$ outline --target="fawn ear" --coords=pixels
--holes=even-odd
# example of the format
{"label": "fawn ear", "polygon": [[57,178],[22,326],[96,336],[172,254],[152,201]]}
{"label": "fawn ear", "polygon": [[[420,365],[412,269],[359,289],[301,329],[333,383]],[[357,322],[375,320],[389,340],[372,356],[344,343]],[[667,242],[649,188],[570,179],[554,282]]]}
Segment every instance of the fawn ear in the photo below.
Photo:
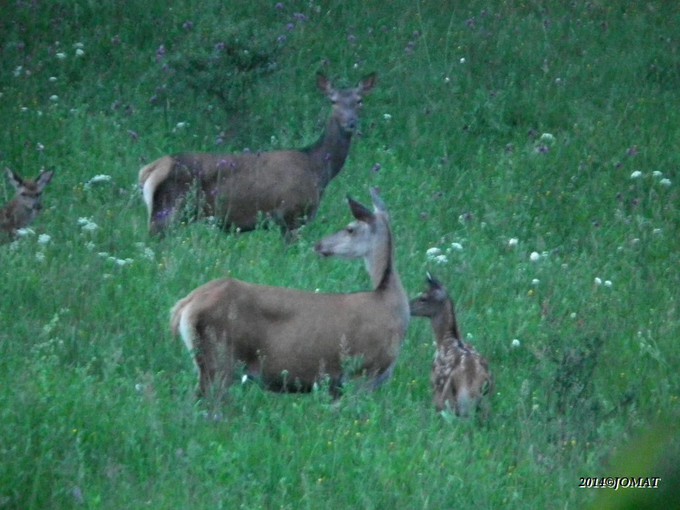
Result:
{"label": "fawn ear", "polygon": [[427,281],[431,289],[438,289],[442,288],[442,284],[429,272],[427,272]]}
{"label": "fawn ear", "polygon": [[37,180],[38,187],[39,191],[41,191],[49,184],[55,172],[50,170],[51,171],[42,171],[40,175]]}
{"label": "fawn ear", "polygon": [[427,275],[427,280],[431,294],[438,301],[445,301],[448,297],[448,293],[446,289],[442,283],[435,278],[432,274],[428,272]]}
{"label": "fawn ear", "polygon": [[317,86],[327,97],[331,98],[336,92],[329,79],[320,71],[316,74],[317,82],[316,80]]}
{"label": "fawn ear", "polygon": [[18,191],[20,187],[24,185],[23,179],[17,174],[9,168],[5,168],[6,175],[12,186]]}
{"label": "fawn ear", "polygon": [[362,79],[358,86],[358,91],[362,96],[368,94],[374,87],[377,82],[377,73],[373,72]]}

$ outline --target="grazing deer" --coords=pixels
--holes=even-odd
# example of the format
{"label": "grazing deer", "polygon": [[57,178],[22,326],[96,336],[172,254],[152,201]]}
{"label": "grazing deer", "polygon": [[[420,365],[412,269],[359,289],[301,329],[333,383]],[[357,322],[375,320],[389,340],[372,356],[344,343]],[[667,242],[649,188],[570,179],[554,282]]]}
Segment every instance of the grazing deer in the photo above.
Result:
{"label": "grazing deer", "polygon": [[10,240],[16,236],[17,230],[26,227],[32,223],[41,209],[41,195],[44,189],[49,183],[53,176],[53,171],[41,171],[39,177],[34,181],[21,179],[21,177],[10,169],[6,168],[6,174],[11,184],[16,191],[16,195],[4,208],[0,210],[0,242],[5,242]]}
{"label": "grazing deer", "polygon": [[483,406],[483,417],[488,418],[488,402],[482,402],[482,397],[493,390],[493,379],[489,370],[487,361],[469,344],[462,341],[454,310],[454,305],[445,287],[428,273],[428,290],[410,302],[410,312],[412,316],[430,317],[436,340],[437,348],[431,377],[434,393],[433,399],[436,409],[440,411],[448,407],[453,408],[457,416],[467,416],[478,407]]}
{"label": "grazing deer", "polygon": [[317,84],[332,103],[332,114],[324,132],[315,144],[303,149],[241,154],[219,154],[191,153],[163,157],[142,168],[139,173],[139,181],[148,211],[150,232],[154,234],[163,233],[176,217],[191,208],[200,216],[214,217],[224,229],[237,228],[243,231],[254,230],[263,217],[268,218],[280,226],[288,238],[307,221],[314,218],[326,186],[341,171],[349,151],[352,136],[357,128],[363,97],[371,91],[377,81],[374,73],[365,78],[356,88],[336,89],[324,75],[317,74]]}
{"label": "grazing deer", "polygon": [[347,361],[351,360],[369,378],[372,388],[377,388],[391,377],[410,320],[408,301],[395,266],[393,242],[387,211],[376,190],[371,190],[375,212],[348,197],[348,203],[355,220],[344,229],[320,241],[315,248],[320,255],[352,259],[363,258],[373,284],[373,291],[346,294],[314,293],[291,289],[257,285],[233,279],[216,280],[199,287],[175,305],[171,312],[171,326],[175,335],[180,335],[193,356],[199,372],[199,396],[206,396],[214,383],[222,391],[232,383],[236,366],[242,366],[248,376],[260,379],[266,388],[276,391],[309,391],[319,381],[329,380],[331,393],[337,397],[344,381],[349,377]]}

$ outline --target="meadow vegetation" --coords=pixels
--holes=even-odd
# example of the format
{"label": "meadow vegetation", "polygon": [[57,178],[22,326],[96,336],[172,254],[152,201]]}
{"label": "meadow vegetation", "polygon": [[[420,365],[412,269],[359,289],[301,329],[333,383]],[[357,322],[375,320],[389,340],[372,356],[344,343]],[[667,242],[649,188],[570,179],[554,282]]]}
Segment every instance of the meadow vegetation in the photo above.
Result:
{"label": "meadow vegetation", "polygon": [[[680,150],[680,10],[671,2],[350,1],[156,1],[4,1],[0,18],[0,165],[34,178],[42,167],[56,170],[38,218],[26,234],[0,250],[0,508],[291,508],[545,508],[578,509],[592,505],[660,505],[678,476],[680,400]],[[230,276],[257,283],[343,293],[371,286],[361,264],[316,257],[314,243],[350,220],[345,195],[369,204],[368,186],[378,186],[391,213],[399,270],[410,297],[423,290],[428,269],[451,290],[464,335],[489,361],[496,383],[490,422],[484,426],[433,410],[429,377],[434,350],[429,321],[413,319],[393,379],[378,392],[366,394],[351,385],[337,404],[323,390],[309,395],[272,395],[253,383],[233,386],[228,404],[195,402],[196,371],[183,345],[169,333],[169,307],[209,279]],[[139,167],[165,154],[186,151],[244,151],[307,146],[318,138],[329,110],[314,84],[317,69],[348,86],[376,70],[379,84],[365,102],[362,126],[343,171],[329,186],[315,221],[304,228],[298,242],[287,247],[276,228],[243,235],[221,233],[207,221],[179,228],[162,240],[148,237],[145,210],[136,182]],[[581,476],[661,476],[661,489],[579,489]],[[0,184],[0,202],[10,201],[14,191],[6,180]]]}

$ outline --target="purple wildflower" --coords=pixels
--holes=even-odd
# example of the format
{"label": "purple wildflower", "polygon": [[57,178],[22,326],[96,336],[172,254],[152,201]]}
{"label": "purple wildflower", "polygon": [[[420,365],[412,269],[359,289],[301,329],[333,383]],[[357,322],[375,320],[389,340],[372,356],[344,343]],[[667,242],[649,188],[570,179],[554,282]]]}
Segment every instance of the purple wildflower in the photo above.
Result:
{"label": "purple wildflower", "polygon": [[166,54],[166,49],[165,47],[162,43],[158,48],[156,52],[156,58],[157,62],[161,61],[165,58]]}

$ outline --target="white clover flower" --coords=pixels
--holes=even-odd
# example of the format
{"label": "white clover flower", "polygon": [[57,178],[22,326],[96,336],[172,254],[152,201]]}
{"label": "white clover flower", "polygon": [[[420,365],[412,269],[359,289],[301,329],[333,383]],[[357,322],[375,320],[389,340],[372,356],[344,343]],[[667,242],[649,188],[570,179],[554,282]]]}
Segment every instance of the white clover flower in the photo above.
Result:
{"label": "white clover flower", "polygon": [[661,228],[654,228],[652,232],[655,235],[659,235],[663,232]]}
{"label": "white clover flower", "polygon": [[49,99],[50,99],[50,101],[54,102],[58,102],[59,98],[57,95],[51,95]]}
{"label": "white clover flower", "polygon": [[183,129],[188,126],[188,123],[186,122],[178,122],[176,125],[176,129]]}
{"label": "white clover flower", "polygon": [[17,66],[14,71],[13,73],[14,77],[18,77],[21,75],[23,68],[23,66]]}
{"label": "white clover flower", "polygon": [[35,257],[38,262],[44,262],[45,258],[45,254],[42,252],[36,252]]}
{"label": "white clover flower", "polygon": [[48,81],[52,83],[56,82],[57,81],[57,77],[53,76],[49,77]]}
{"label": "white clover flower", "polygon": [[546,132],[547,133],[543,133],[540,137],[540,141],[548,143],[553,143],[555,140],[555,138],[553,134]]}
{"label": "white clover flower", "polygon": [[508,247],[513,248],[514,248],[518,245],[518,241],[519,242],[517,238],[510,238],[508,241]]}
{"label": "white clover flower", "polygon": [[433,258],[439,255],[442,253],[440,248],[436,247],[430,247],[426,252],[426,256],[429,258]]}
{"label": "white clover flower", "polygon": [[606,280],[603,282],[605,287],[610,288],[614,285],[613,284],[611,280]]}
{"label": "white clover flower", "polygon": [[150,260],[154,260],[155,258],[155,254],[153,250],[151,248],[147,247],[146,247],[143,252],[143,256],[147,259]]}
{"label": "white clover flower", "polygon": [[653,177],[658,178],[659,178],[663,177],[663,173],[661,172],[662,171],[656,170],[652,172]]}
{"label": "white clover flower", "polygon": [[668,187],[672,184],[671,180],[667,178],[664,178],[659,181],[659,183],[663,186]]}
{"label": "white clover flower", "polygon": [[95,244],[91,241],[89,241],[85,244],[86,250],[87,248],[90,252],[91,251],[95,248]]}
{"label": "white clover flower", "polygon": [[26,237],[30,235],[35,235],[35,232],[30,228],[20,228],[16,230],[16,235],[19,237]]}
{"label": "white clover flower", "polygon": [[632,172],[630,176],[631,179],[640,179],[643,175],[643,174],[640,170],[636,170]]}
{"label": "white clover flower", "polygon": [[432,259],[435,263],[440,264],[445,264],[449,261],[448,260],[446,256],[447,255],[441,254],[436,256]]}
{"label": "white clover flower", "polygon": [[85,53],[83,49],[81,48],[77,48],[75,52],[75,54],[77,57],[81,57],[84,56]]}
{"label": "white clover flower", "polygon": [[595,285],[599,286],[603,283],[601,278],[599,277],[595,277],[594,280]]}
{"label": "white clover flower", "polygon": [[93,176],[90,180],[85,183],[85,187],[86,189],[90,189],[94,184],[111,182],[112,178],[110,175],[101,174]]}
{"label": "white clover flower", "polygon": [[38,237],[38,243],[44,245],[48,244],[51,240],[51,236],[47,234],[40,234]]}
{"label": "white clover flower", "polygon": [[81,227],[82,230],[85,231],[91,232],[96,230],[99,228],[97,224],[92,221],[91,219],[85,218],[79,218],[78,223]]}
{"label": "white clover flower", "polygon": [[515,348],[519,348],[521,344],[519,339],[515,338],[516,339],[513,339],[511,343],[511,347],[517,349]]}
{"label": "white clover flower", "polygon": [[532,283],[533,286],[538,286],[540,284],[540,280],[538,279],[533,279],[531,283]]}
{"label": "white clover flower", "polygon": [[465,64],[466,62],[466,61],[465,57],[461,57],[459,60],[460,65],[461,64]]}
{"label": "white clover flower", "polygon": [[530,254],[530,261],[535,262],[539,261],[541,257],[541,256],[538,252],[534,251]]}
{"label": "white clover flower", "polygon": [[56,58],[60,60],[62,60],[66,58],[66,54],[63,52],[57,52],[56,54]]}
{"label": "white clover flower", "polygon": [[384,120],[389,121],[392,119],[392,115],[388,113],[385,113],[383,116]]}
{"label": "white clover flower", "polygon": [[463,245],[457,242],[453,242],[452,244],[451,242],[451,250],[459,252],[462,252],[463,250]]}

